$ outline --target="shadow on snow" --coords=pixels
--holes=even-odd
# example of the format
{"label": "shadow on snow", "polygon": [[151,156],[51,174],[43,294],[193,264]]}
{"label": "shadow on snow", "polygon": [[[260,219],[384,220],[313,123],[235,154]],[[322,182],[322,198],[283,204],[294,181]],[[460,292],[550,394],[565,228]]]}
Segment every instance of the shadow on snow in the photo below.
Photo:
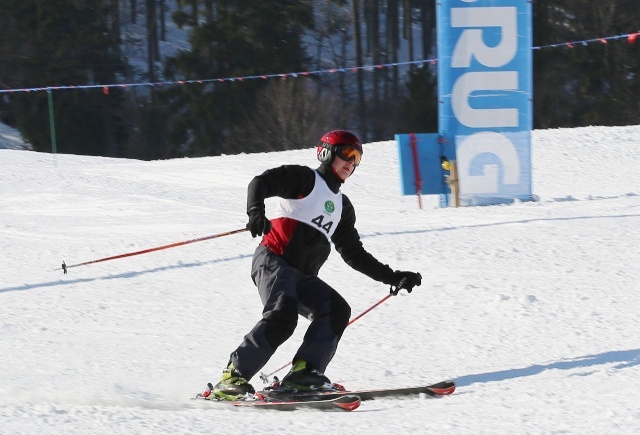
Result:
{"label": "shadow on snow", "polygon": [[[114,275],[110,275],[99,277],[72,279],[60,279],[53,281],[21,285],[12,287],[0,288],[0,293],[15,291],[24,291],[39,288],[62,286],[73,284],[86,283],[114,279],[124,279],[181,268],[200,267],[202,266],[244,259],[253,257],[247,254],[226,258],[207,261],[199,261],[187,263],[182,263],[138,271],[130,271]],[[73,272],[70,271],[67,277],[71,276]]]}
{"label": "shadow on snow", "polygon": [[604,352],[600,354],[592,355],[554,362],[547,364],[538,364],[523,368],[513,369],[462,376],[456,379],[456,384],[460,387],[468,386],[478,383],[496,382],[518,378],[532,376],[539,374],[547,370],[569,370],[596,366],[608,364],[617,363],[613,368],[620,369],[640,365],[640,349],[632,349],[632,350]]}
{"label": "shadow on snow", "polygon": [[507,225],[526,224],[538,222],[555,221],[572,221],[596,219],[610,219],[633,218],[640,217],[640,214],[619,214],[604,216],[600,215],[594,216],[554,217],[552,218],[536,218],[517,220],[484,223],[480,224],[462,225],[429,229],[422,229],[382,232],[377,232],[361,235],[362,239],[381,236],[391,236],[415,234],[422,234],[434,232],[455,231],[455,230],[492,227]]}

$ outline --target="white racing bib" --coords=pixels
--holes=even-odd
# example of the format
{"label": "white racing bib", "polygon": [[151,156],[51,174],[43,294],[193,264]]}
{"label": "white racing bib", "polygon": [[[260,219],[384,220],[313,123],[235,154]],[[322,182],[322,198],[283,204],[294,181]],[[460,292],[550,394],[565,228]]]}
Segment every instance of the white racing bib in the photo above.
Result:
{"label": "white racing bib", "polygon": [[273,217],[278,218],[287,217],[305,223],[323,233],[329,241],[335,230],[341,217],[342,211],[342,192],[333,193],[318,173],[314,170],[315,178],[315,184],[313,189],[310,194],[303,198],[297,199],[288,199],[280,198],[277,204]]}

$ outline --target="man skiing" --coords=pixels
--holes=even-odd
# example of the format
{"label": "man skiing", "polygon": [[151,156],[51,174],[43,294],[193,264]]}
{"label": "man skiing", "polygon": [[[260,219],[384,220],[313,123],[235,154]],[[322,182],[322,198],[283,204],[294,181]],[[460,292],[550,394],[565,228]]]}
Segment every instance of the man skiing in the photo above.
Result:
{"label": "man skiing", "polygon": [[[294,333],[299,315],[311,320],[301,345],[293,358],[291,371],[282,379],[281,385],[286,388],[303,391],[330,387],[331,382],[323,373],[336,352],[339,341],[349,321],[351,313],[350,306],[338,292],[318,277],[319,270],[328,257],[333,243],[345,262],[354,269],[376,280],[395,287],[395,292],[403,288],[409,291],[422,283],[420,273],[393,270],[387,265],[381,263],[364,249],[355,226],[356,217],[352,203],[340,190],[342,183],[353,174],[363,155],[362,144],[357,136],[345,130],[334,130],[323,135],[317,146],[317,157],[322,164],[315,170],[305,166],[287,165],[268,170],[253,179],[248,186],[247,208],[249,219],[247,226],[253,237],[264,236],[253,257],[251,276],[257,288],[264,307],[262,317],[232,354],[220,381],[213,389],[214,396],[223,400],[237,400],[255,392],[249,381],[268,361],[278,347]],[[264,201],[270,197],[280,197],[276,209],[270,220],[266,217]]]}

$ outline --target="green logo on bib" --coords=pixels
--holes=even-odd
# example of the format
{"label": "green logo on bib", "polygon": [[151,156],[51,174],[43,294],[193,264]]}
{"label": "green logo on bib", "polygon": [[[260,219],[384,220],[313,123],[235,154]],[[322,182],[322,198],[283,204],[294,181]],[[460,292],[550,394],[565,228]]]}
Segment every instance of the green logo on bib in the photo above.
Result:
{"label": "green logo on bib", "polygon": [[327,201],[326,201],[324,205],[325,209],[328,213],[333,213],[335,210],[335,206],[333,202],[334,201],[329,200]]}

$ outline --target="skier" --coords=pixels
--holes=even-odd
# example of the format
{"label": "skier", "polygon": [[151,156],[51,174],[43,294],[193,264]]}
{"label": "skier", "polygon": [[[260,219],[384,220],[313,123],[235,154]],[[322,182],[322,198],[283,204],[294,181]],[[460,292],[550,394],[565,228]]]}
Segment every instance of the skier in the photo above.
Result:
{"label": "skier", "polygon": [[[253,256],[251,276],[257,288],[264,307],[261,319],[232,353],[220,381],[213,389],[214,396],[223,400],[237,400],[255,392],[249,381],[267,362],[279,346],[287,340],[295,330],[299,314],[311,321],[301,345],[293,358],[291,371],[281,380],[282,387],[303,391],[330,387],[331,382],[323,373],[336,352],[339,341],[350,319],[351,308],[338,292],[318,277],[319,270],[328,257],[333,243],[345,262],[354,269],[397,290],[404,288],[409,291],[422,283],[420,273],[394,270],[380,262],[364,249],[355,226],[356,217],[352,203],[340,190],[341,185],[351,176],[360,162],[363,152],[362,144],[357,136],[345,130],[334,130],[323,135],[317,146],[317,158],[322,164],[315,170],[305,166],[287,165],[268,170],[253,179],[248,186],[247,208],[249,217],[247,228],[253,237],[264,236]],[[271,196],[280,198],[271,220],[266,217],[264,201]]]}

